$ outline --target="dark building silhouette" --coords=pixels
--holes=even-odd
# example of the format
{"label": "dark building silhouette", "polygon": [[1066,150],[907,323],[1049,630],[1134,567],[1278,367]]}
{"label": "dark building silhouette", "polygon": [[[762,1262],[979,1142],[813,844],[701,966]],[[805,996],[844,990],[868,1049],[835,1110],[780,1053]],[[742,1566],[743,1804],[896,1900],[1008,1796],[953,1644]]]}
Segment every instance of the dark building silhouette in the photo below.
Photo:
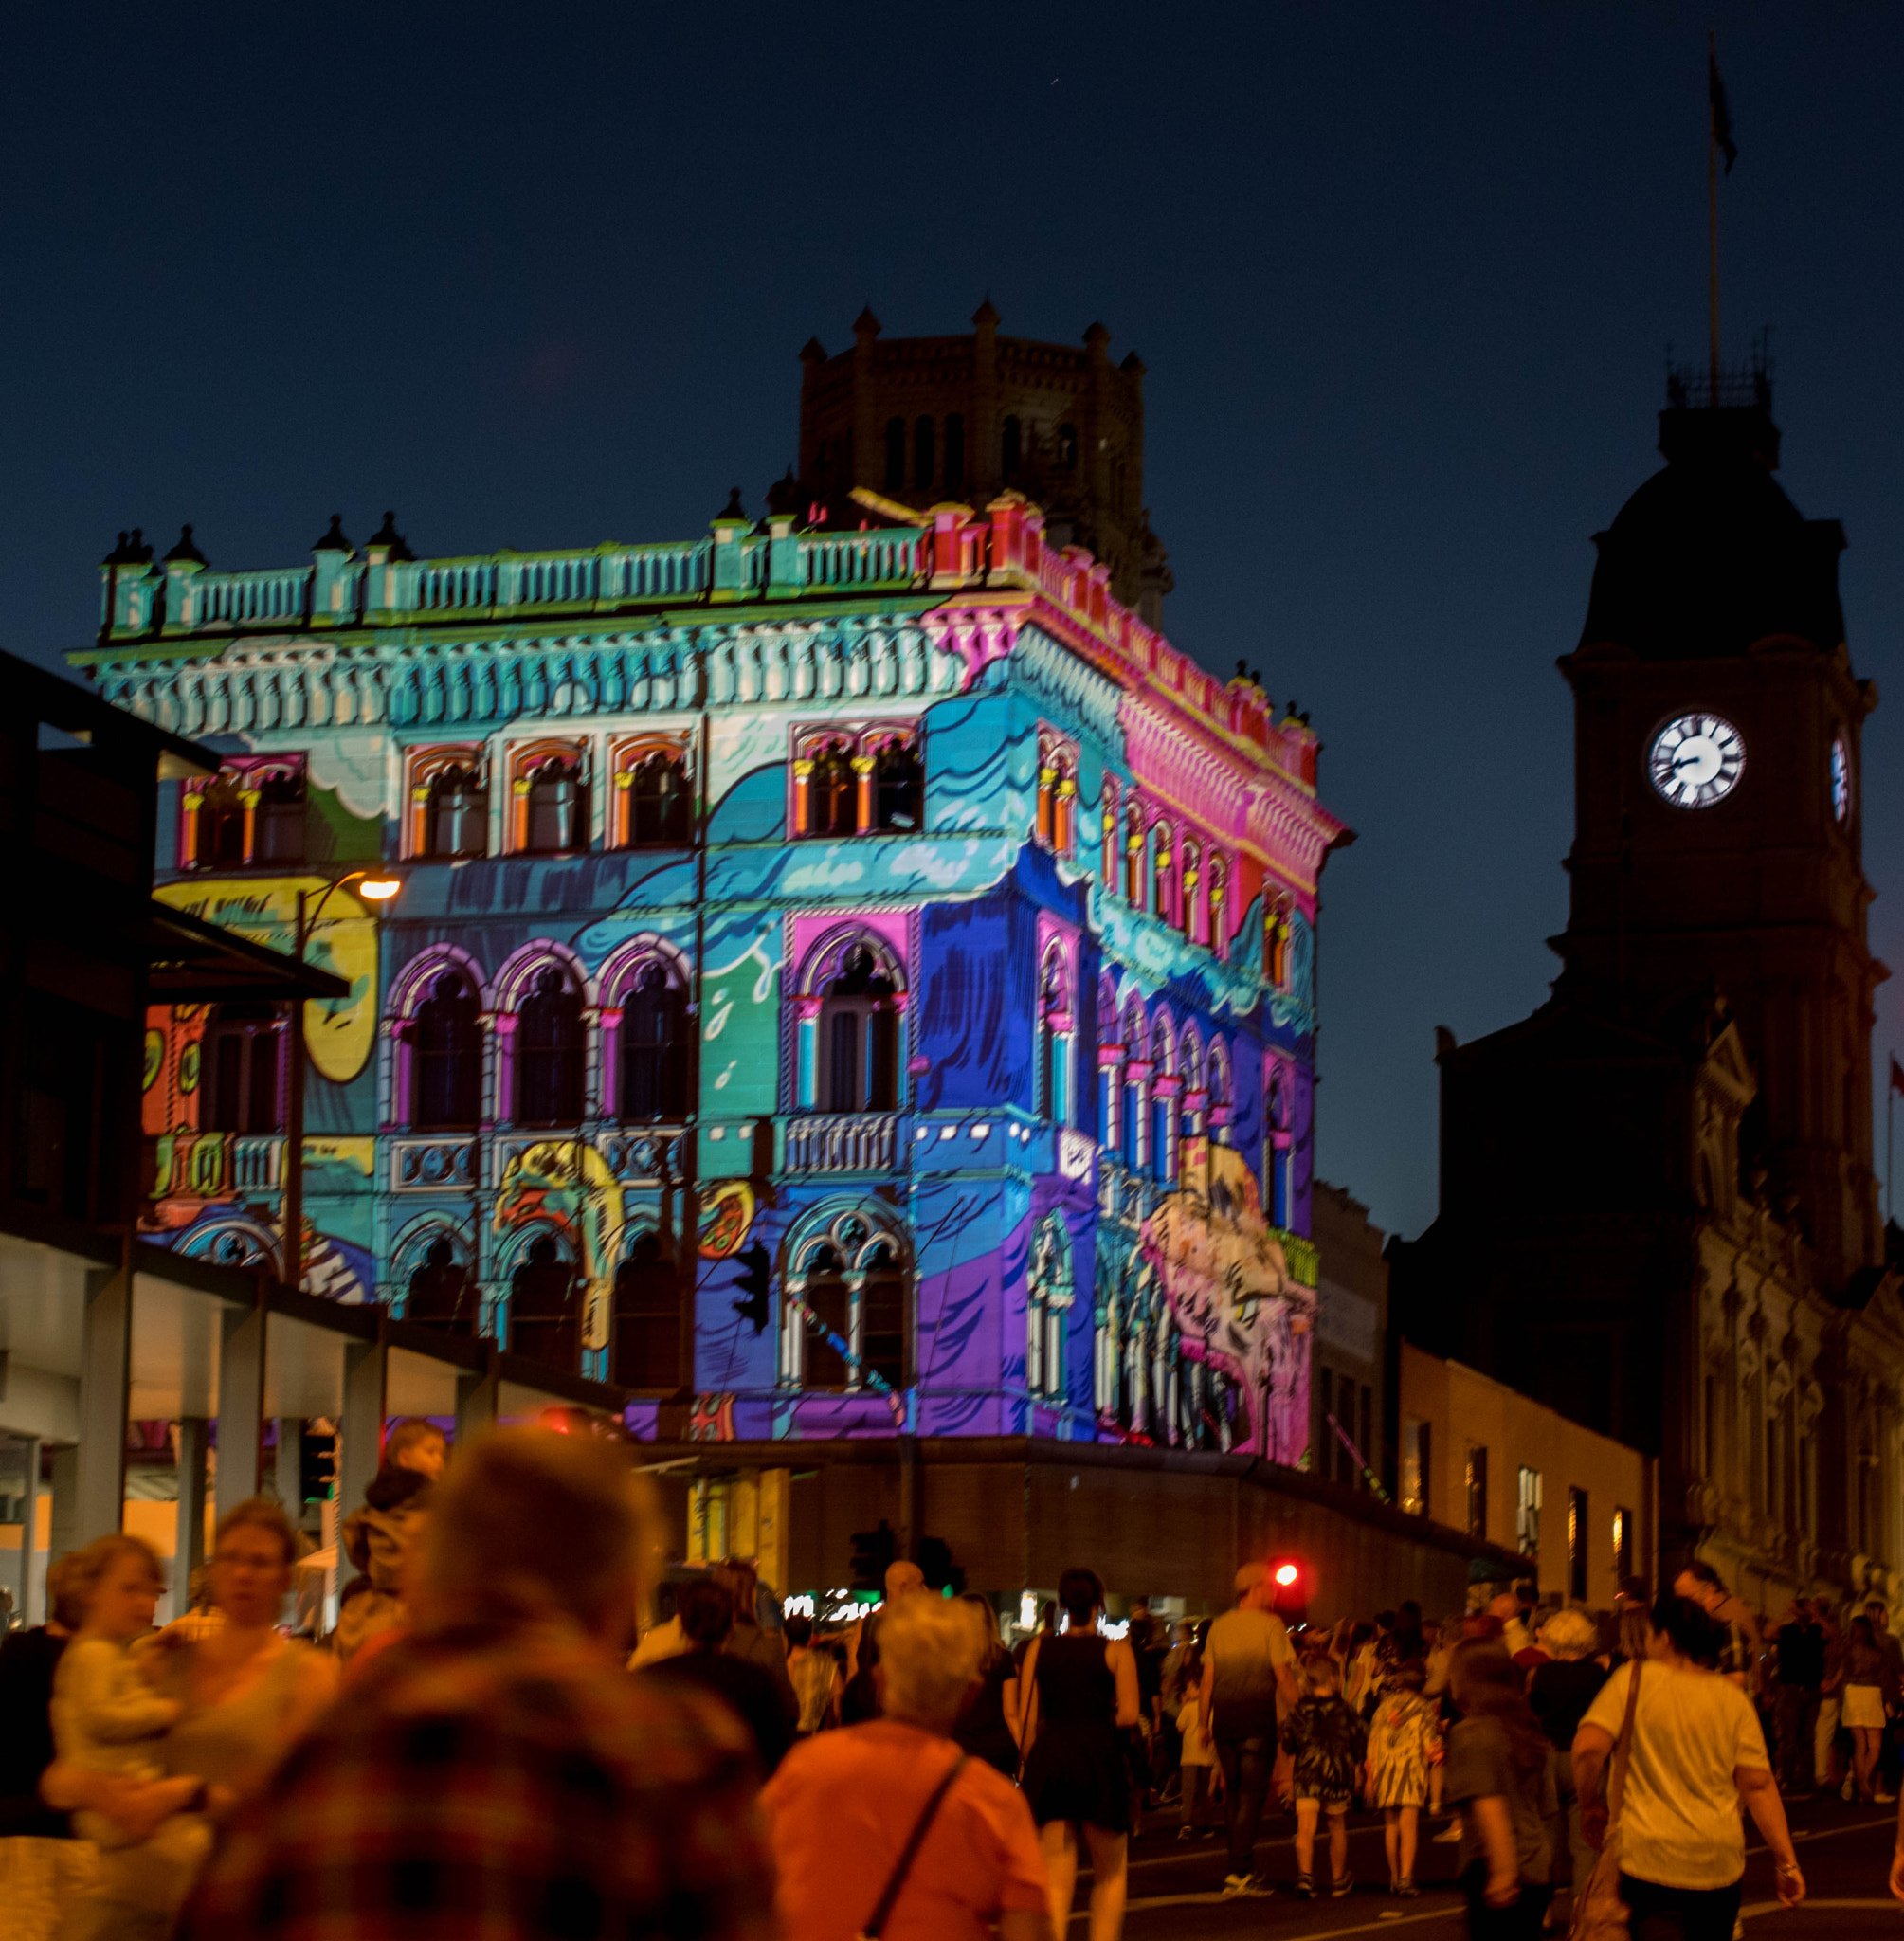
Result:
{"label": "dark building silhouette", "polygon": [[1871,1150],[1870,1038],[1875,987],[1887,973],[1869,952],[1860,852],[1860,729],[1877,695],[1851,671],[1837,588],[1840,525],[1804,517],[1772,478],[1780,446],[1765,372],[1729,380],[1714,406],[1690,408],[1679,386],[1659,422],[1664,467],[1638,490],[1603,535],[1582,641],[1560,663],[1575,699],[1576,833],[1568,860],[1571,904],[1551,1000],[1525,1021],[1463,1046],[1442,1032],[1440,1217],[1417,1243],[1393,1248],[1398,1333],[1465,1362],[1657,1458],[1661,1551],[1668,1559],[1699,1552],[1768,1608],[1813,1584],[1861,1585],[1901,1555],[1896,1469],[1904,1319],[1884,1259]]}
{"label": "dark building silhouette", "polygon": [[972,335],[881,340],[879,323],[868,308],[856,321],[854,347],[829,356],[816,338],[804,347],[797,488],[784,510],[825,509],[816,523],[856,524],[862,515],[848,497],[858,486],[917,510],[949,500],[981,506],[1003,489],[1018,490],[1045,508],[1047,540],[1058,547],[1079,543],[1112,570],[1111,592],[1155,626],[1171,579],[1163,547],[1150,531],[1143,498],[1143,363],[1133,353],[1113,365],[1108,329],[1093,323],[1080,348],[999,336],[999,316],[988,299],[974,315]]}

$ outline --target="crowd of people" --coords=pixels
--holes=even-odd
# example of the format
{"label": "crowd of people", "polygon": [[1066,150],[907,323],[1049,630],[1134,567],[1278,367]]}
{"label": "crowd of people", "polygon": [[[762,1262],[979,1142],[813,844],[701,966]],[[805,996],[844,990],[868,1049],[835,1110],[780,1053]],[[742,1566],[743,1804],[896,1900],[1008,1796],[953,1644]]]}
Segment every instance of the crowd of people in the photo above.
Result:
{"label": "crowd of people", "polygon": [[[1085,1865],[1089,1941],[1119,1941],[1126,1909],[1129,1839],[1149,1812],[1174,1811],[1179,1841],[1223,1842],[1223,1896],[1343,1896],[1356,1890],[1350,1813],[1380,1812],[1389,1895],[1413,1898],[1424,1841],[1448,1842],[1473,1936],[1523,1941],[1568,1922],[1569,1895],[1619,1898],[1636,1941],[1727,1941],[1738,1918],[1748,1817],[1770,1851],[1782,1903],[1805,1896],[1782,1799],[1824,1784],[1886,1800],[1900,1663],[1880,1605],[1840,1616],[1802,1599],[1774,1624],[1756,1618],[1700,1565],[1651,1600],[1630,1584],[1610,1616],[1540,1606],[1523,1590],[1430,1626],[1414,1605],[1321,1631],[1299,1622],[1260,1563],[1239,1569],[1233,1608],[1172,1631],[1140,1605],[1113,1624],[1096,1574],[1067,1569],[1037,1629],[1010,1649],[989,1599],[932,1593],[916,1564],[895,1563],[876,1609],[823,1636],[807,1616],[781,1617],[748,1563],[670,1573],[656,1619],[661,1530],[653,1491],[614,1444],[532,1428],[491,1432],[449,1461],[437,1430],[407,1423],[340,1542],[357,1570],[328,1639],[299,1640],[280,1626],[300,1538],[277,1504],[259,1498],[226,1513],[192,1608],[159,1629],[160,1561],[135,1535],[108,1535],[54,1567],[48,1622],[0,1646],[0,1899],[13,1941],[308,1941],[669,1935],[1062,1941]],[[1267,1811],[1293,1816],[1293,1871],[1273,1884],[1258,1867]],[[1904,1837],[1892,1887],[1904,1899]]]}

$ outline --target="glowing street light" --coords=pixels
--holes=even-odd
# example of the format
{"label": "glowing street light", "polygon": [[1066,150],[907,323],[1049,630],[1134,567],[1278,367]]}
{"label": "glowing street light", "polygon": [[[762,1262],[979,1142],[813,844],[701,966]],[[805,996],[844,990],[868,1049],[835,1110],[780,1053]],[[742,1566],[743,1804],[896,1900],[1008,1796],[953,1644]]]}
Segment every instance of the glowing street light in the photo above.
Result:
{"label": "glowing street light", "polygon": [[395,898],[402,889],[401,880],[391,878],[375,878],[366,877],[358,883],[358,894],[366,899],[376,902],[386,902]]}

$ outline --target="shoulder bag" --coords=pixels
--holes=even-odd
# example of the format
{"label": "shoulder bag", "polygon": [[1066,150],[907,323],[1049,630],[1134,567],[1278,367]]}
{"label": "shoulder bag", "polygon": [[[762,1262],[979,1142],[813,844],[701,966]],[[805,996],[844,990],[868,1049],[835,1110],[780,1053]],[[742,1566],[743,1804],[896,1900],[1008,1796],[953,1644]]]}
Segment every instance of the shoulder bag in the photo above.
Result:
{"label": "shoulder bag", "polygon": [[968,1754],[960,1752],[927,1802],[898,1857],[871,1914],[856,1933],[856,1941],[878,1941],[933,1823],[952,1787],[968,1762]]}
{"label": "shoulder bag", "polygon": [[1587,1881],[1575,1884],[1569,1941],[1624,1941],[1629,1932],[1629,1913],[1620,1894],[1620,1821],[1635,1730],[1637,1700],[1643,1660],[1633,1659],[1623,1723],[1612,1752],[1607,1788],[1608,1821],[1601,1848]]}

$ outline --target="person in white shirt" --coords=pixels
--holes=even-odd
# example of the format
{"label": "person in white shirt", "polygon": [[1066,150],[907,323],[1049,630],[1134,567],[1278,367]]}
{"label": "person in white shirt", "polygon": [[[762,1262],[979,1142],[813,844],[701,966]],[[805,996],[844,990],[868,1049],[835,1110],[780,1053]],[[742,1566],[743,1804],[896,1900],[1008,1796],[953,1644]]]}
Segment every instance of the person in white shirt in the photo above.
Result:
{"label": "person in white shirt", "polygon": [[1654,1605],[1647,1657],[1616,1670],[1589,1707],[1574,1738],[1572,1756],[1585,1836],[1596,1849],[1604,1840],[1607,1817],[1605,1783],[1635,1676],[1641,1679],[1620,1828],[1621,1893],[1631,1915],[1631,1941],[1730,1941],[1738,1915],[1745,1861],[1742,1801],[1776,1860],[1777,1898],[1786,1907],[1804,1900],[1805,1891],[1756,1714],[1742,1689],[1715,1668],[1727,1642],[1722,1627],[1692,1600],[1668,1593]]}

